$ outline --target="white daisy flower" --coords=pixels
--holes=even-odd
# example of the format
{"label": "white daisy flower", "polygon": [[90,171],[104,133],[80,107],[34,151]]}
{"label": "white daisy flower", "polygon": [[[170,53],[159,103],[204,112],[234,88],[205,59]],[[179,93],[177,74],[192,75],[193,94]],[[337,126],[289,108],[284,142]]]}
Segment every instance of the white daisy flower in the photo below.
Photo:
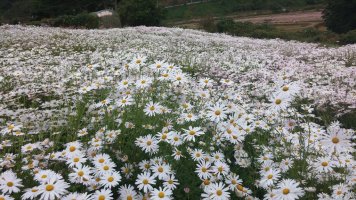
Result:
{"label": "white daisy flower", "polygon": [[299,183],[291,179],[284,179],[277,185],[277,189],[274,190],[275,195],[276,193],[275,199],[284,200],[293,200],[298,199],[303,196],[304,196],[304,191],[299,187]]}
{"label": "white daisy flower", "polygon": [[117,186],[121,180],[121,175],[117,172],[110,172],[112,173],[107,173],[103,175],[101,179],[100,184],[104,186],[104,188],[111,188]]}
{"label": "white daisy flower", "polygon": [[67,190],[66,190],[69,186],[70,185],[63,180],[56,177],[50,177],[47,181],[43,183],[38,187],[39,191],[40,199],[51,200],[59,199],[67,193]]}
{"label": "white daisy flower", "polygon": [[111,200],[113,199],[112,195],[113,197],[112,191],[109,189],[102,189],[100,190],[96,190],[94,194],[91,196],[90,200]]}
{"label": "white daisy flower", "polygon": [[161,188],[161,187],[158,189],[154,189],[151,193],[151,199],[154,200],[169,200],[174,199],[170,196],[173,194],[171,190],[167,188]]}
{"label": "white daisy flower", "polygon": [[221,182],[217,183],[213,183],[208,187],[205,188],[205,192],[208,193],[211,200],[226,200],[230,199],[230,193],[228,191],[229,189]]}
{"label": "white daisy flower", "polygon": [[152,177],[151,174],[149,172],[145,172],[138,175],[135,183],[137,186],[139,190],[143,190],[146,194],[147,193],[153,190],[152,184],[153,185],[157,184],[156,183],[156,181],[153,175]]}
{"label": "white daisy flower", "polygon": [[13,193],[17,193],[20,191],[20,187],[23,187],[21,179],[17,178],[17,175],[11,170],[3,172],[0,176],[0,189],[3,193],[7,193],[11,194]]}

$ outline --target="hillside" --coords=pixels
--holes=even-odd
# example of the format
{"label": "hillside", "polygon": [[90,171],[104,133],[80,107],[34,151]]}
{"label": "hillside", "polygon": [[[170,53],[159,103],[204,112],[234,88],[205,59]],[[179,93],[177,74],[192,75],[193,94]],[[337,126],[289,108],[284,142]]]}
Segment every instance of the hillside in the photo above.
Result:
{"label": "hillside", "polygon": [[[325,5],[324,0],[269,0],[265,1],[257,0],[252,1],[248,0],[212,0],[210,1],[200,1],[200,3],[187,4],[183,5],[177,2],[178,6],[168,7],[166,10],[166,15],[165,20],[168,22],[179,21],[199,18],[208,17],[221,17],[231,15],[243,15],[244,13],[248,14],[248,13],[252,14],[256,12],[261,13],[271,12],[275,13],[298,10],[306,10],[319,8],[323,8]],[[171,2],[167,5],[176,5]],[[193,2],[199,2],[198,0]]]}
{"label": "hillside", "polygon": [[150,27],[139,26],[120,29],[88,30],[5,25],[0,27],[0,167],[0,199],[32,199],[51,200],[62,199],[105,200],[122,199],[181,200],[185,199],[222,200],[249,199],[289,200],[332,199],[353,199],[355,192],[355,165],[356,73],[356,44],[333,48],[316,44],[276,39],[268,40],[232,36],[178,28]]}

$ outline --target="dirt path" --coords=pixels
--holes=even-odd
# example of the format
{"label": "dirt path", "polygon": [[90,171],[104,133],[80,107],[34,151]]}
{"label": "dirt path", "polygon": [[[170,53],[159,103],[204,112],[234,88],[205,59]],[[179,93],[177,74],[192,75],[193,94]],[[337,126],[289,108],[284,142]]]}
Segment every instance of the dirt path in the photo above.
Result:
{"label": "dirt path", "polygon": [[[306,11],[297,11],[285,13],[273,14],[263,14],[251,13],[247,16],[242,14],[236,15],[229,15],[224,17],[230,18],[236,21],[246,22],[259,23],[269,23],[274,24],[278,26],[291,26],[295,25],[303,27],[311,27],[316,26],[322,22],[322,12],[315,10],[310,10]],[[182,21],[172,23],[172,25],[181,27],[190,28],[195,28],[199,27],[199,22],[203,19],[194,19],[190,20]],[[213,20],[218,20],[220,17],[214,17]]]}
{"label": "dirt path", "polygon": [[296,11],[298,12],[283,13],[279,14],[261,15],[242,18],[231,16],[234,20],[243,22],[248,21],[254,23],[262,23],[266,22],[274,24],[288,24],[292,23],[313,22],[321,22],[322,20],[322,12],[320,11]]}

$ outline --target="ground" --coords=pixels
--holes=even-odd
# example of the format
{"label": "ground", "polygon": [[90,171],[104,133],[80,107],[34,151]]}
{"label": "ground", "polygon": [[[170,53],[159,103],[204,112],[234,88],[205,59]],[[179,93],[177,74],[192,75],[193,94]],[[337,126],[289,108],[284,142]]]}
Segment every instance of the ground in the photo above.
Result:
{"label": "ground", "polygon": [[[296,11],[284,13],[280,13],[274,14],[268,11],[250,12],[244,12],[237,14],[224,16],[227,18],[230,18],[236,21],[258,23],[267,23],[275,25],[279,28],[292,31],[299,30],[306,28],[312,27],[320,29],[325,30],[323,23],[322,16],[322,12],[319,10],[309,10],[305,11]],[[199,28],[199,22],[204,18],[199,18],[195,19],[167,23],[171,26],[176,26],[186,28]],[[221,19],[221,17],[214,17],[211,19],[217,20]]]}

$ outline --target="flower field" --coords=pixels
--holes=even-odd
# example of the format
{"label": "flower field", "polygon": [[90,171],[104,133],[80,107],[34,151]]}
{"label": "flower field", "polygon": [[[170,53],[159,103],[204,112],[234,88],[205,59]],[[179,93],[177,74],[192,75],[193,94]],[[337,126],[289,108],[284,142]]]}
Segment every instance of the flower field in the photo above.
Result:
{"label": "flower field", "polygon": [[355,199],[356,185],[355,138],[356,116],[356,45],[337,47],[324,47],[319,45],[279,40],[259,40],[173,28],[143,27],[103,30],[79,30],[15,26],[0,26],[0,199],[81,200],[137,200],[201,199],[208,200],[243,199],[289,200],[298,199]]}

